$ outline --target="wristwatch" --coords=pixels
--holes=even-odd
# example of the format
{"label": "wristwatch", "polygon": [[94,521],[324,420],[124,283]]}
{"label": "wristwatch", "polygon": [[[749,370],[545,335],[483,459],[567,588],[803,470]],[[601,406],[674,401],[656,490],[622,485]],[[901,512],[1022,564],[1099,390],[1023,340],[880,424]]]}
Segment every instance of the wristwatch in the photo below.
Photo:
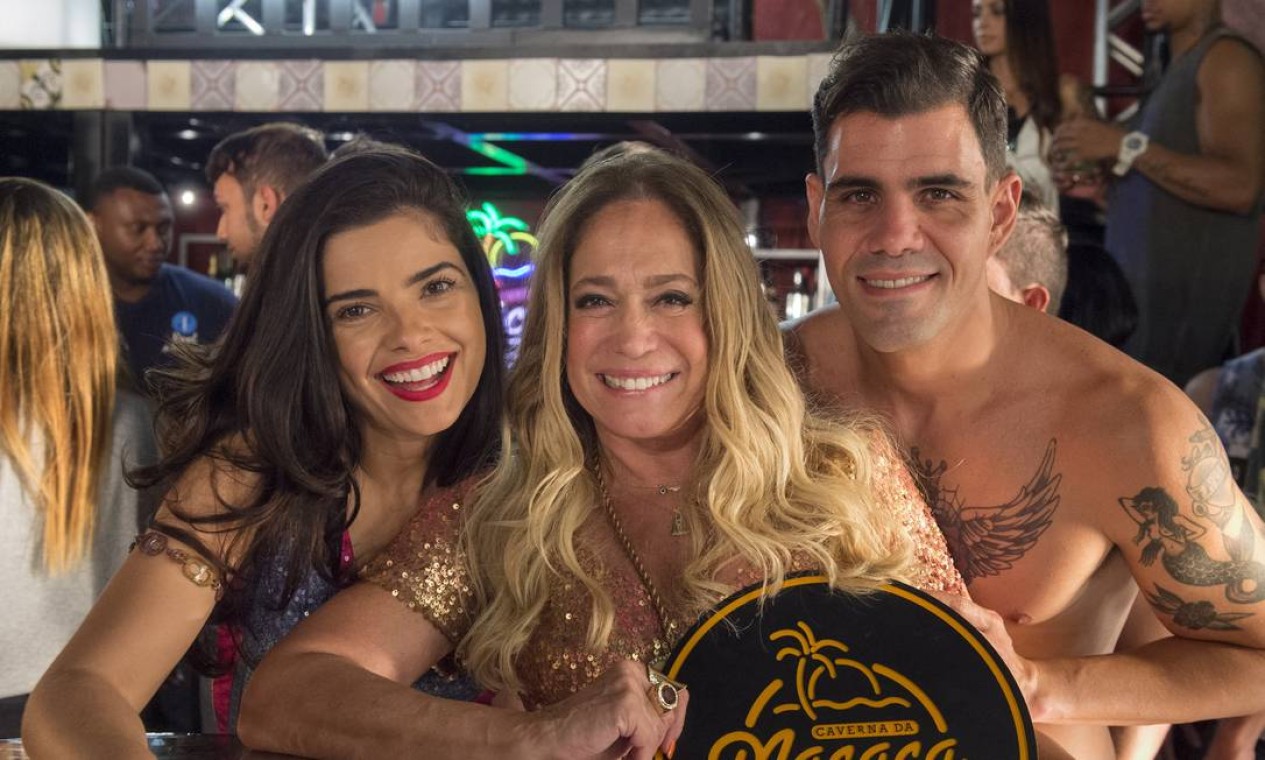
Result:
{"label": "wristwatch", "polygon": [[1112,171],[1114,175],[1122,177],[1129,171],[1134,161],[1147,150],[1149,143],[1149,137],[1141,131],[1134,131],[1127,134],[1122,138],[1117,159]]}

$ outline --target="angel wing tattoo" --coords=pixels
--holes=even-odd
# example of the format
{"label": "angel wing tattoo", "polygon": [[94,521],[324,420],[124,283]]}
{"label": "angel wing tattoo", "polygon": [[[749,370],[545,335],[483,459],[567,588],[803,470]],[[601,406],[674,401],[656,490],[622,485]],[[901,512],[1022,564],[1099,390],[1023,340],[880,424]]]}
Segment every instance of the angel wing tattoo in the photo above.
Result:
{"label": "angel wing tattoo", "polygon": [[996,575],[1010,568],[1030,550],[1050,525],[1060,501],[1059,489],[1062,475],[1053,471],[1057,449],[1057,440],[1051,438],[1038,470],[1010,501],[998,506],[968,506],[956,488],[951,488],[943,482],[948,463],[933,464],[931,460],[922,460],[917,449],[910,449],[919,484],[936,520],[945,536],[948,547],[961,574],[968,584],[977,578]]}

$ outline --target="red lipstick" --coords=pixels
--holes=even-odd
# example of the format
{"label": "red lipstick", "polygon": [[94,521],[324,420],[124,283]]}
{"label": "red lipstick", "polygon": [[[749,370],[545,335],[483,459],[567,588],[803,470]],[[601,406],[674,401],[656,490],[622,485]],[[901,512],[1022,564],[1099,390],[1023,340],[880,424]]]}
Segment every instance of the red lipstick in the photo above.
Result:
{"label": "red lipstick", "polygon": [[[453,367],[457,359],[457,353],[435,353],[413,361],[391,365],[378,373],[378,378],[391,393],[404,400],[412,402],[422,402],[435,398],[444,392],[450,382]],[[415,382],[395,383],[386,380],[384,375],[409,371],[433,363],[445,357],[449,358],[448,365],[437,375],[425,380]]]}

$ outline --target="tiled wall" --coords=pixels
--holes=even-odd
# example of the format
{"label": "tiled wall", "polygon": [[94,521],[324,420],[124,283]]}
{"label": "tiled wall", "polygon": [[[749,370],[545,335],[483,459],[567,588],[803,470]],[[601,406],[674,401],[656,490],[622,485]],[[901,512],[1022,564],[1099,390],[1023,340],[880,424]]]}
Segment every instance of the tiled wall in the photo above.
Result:
{"label": "tiled wall", "polygon": [[531,58],[504,60],[431,61],[406,60],[344,61],[155,60],[39,59],[0,61],[0,110],[79,109],[276,112],[521,112],[544,111],[646,112],[691,111],[805,111],[830,59],[828,54],[652,59],[591,59]]}

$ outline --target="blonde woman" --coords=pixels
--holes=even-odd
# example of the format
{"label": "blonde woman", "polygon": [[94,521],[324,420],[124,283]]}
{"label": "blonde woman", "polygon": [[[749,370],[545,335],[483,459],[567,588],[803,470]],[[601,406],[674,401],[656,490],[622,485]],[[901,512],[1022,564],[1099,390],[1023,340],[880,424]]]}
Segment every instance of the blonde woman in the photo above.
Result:
{"label": "blonde woman", "polygon": [[68,197],[36,181],[0,177],[0,389],[0,583],[0,645],[5,665],[0,670],[0,737],[17,737],[27,694],[79,624],[126,553],[138,524],[138,495],[123,481],[123,465],[150,464],[155,455],[146,407],[139,397],[115,391],[118,344],[107,278],[97,240],[86,217]]}
{"label": "blonde woman", "polygon": [[[458,511],[416,518],[359,584],[306,622],[266,660],[247,693],[240,734],[252,746],[322,757],[400,755],[425,747],[429,757],[649,757],[659,748],[670,754],[683,722],[689,692],[676,693],[677,705],[651,701],[646,664],[663,658],[694,617],[739,587],[764,579],[772,590],[792,571],[817,568],[841,588],[864,589],[891,577],[936,590],[962,590],[942,538],[900,466],[872,427],[832,424],[811,415],[782,357],[782,343],[732,204],[705,173],[656,151],[600,161],[577,176],[547,209],[522,350],[511,380],[508,405],[515,455],[505,459],[477,497],[458,539]],[[403,688],[417,671],[453,650],[485,685],[520,697],[530,712],[442,704]]]}

